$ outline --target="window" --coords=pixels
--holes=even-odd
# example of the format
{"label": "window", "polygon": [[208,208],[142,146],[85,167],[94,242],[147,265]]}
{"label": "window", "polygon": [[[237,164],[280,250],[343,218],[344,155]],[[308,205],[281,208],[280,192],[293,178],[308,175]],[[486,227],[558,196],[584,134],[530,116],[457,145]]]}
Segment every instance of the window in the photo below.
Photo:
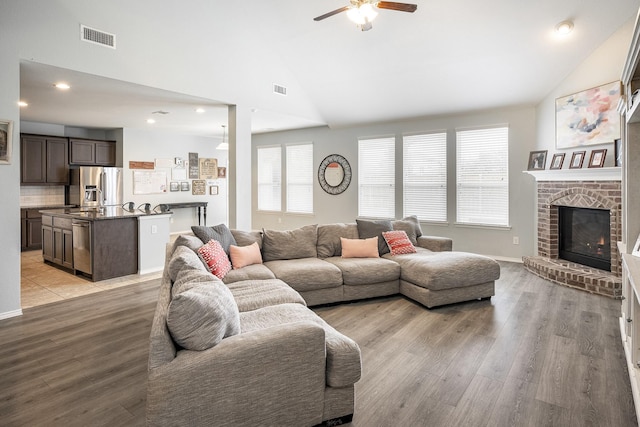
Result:
{"label": "window", "polygon": [[258,210],[269,211],[281,211],[281,146],[272,146],[270,147],[258,147],[257,152],[258,176]]}
{"label": "window", "polygon": [[508,127],[497,127],[471,130],[462,130],[457,132],[457,222],[461,223],[486,225],[509,226],[508,143]]}
{"label": "window", "polygon": [[395,218],[395,137],[368,139],[359,140],[358,149],[358,215],[362,217],[383,218]]}
{"label": "window", "polygon": [[404,136],[403,141],[403,216],[416,215],[421,221],[447,221],[447,159],[446,132],[438,133]]}
{"label": "window", "polygon": [[300,213],[313,213],[313,144],[307,143],[308,144],[286,145],[286,199],[287,212]]}

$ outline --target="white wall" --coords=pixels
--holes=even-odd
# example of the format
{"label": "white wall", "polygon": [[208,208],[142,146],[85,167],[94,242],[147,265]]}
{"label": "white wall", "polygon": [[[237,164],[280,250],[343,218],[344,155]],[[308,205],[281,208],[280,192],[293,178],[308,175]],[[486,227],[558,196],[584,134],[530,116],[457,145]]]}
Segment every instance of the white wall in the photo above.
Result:
{"label": "white wall", "polygon": [[568,168],[568,160],[574,150],[587,150],[587,156],[591,149],[608,149],[605,166],[614,166],[613,143],[565,150],[555,149],[555,99],[604,84],[620,80],[631,40],[635,19],[628,21],[616,32],[587,58],[550,93],[544,99],[536,108],[537,124],[536,123],[537,137],[536,150],[548,150],[547,164],[549,163],[553,153],[566,152],[564,168]]}
{"label": "white wall", "polygon": [[[522,172],[526,167],[528,153],[535,148],[535,111],[533,107],[520,107],[398,122],[375,124],[334,130],[324,127],[258,135],[254,135],[253,171],[257,169],[256,146],[264,145],[309,142],[314,143],[314,165],[316,169],[324,157],[334,153],[343,155],[350,163],[353,175],[349,188],[341,195],[328,195],[321,188],[314,178],[314,215],[257,212],[255,208],[257,204],[257,187],[254,176],[253,189],[253,228],[289,229],[312,223],[354,222],[358,212],[357,200],[358,190],[358,137],[396,135],[396,194],[402,193],[401,166],[402,159],[401,146],[402,134],[426,131],[446,130],[448,134],[448,194],[448,225],[422,223],[423,233],[454,238],[454,250],[468,251],[516,260],[533,253],[534,243],[530,230],[535,210],[533,199],[534,184]],[[510,229],[504,229],[455,226],[455,129],[460,128],[508,123],[510,144],[509,152],[510,208]],[[396,201],[396,218],[402,217],[401,198]],[[512,239],[519,236],[520,244],[515,246]]]}
{"label": "white wall", "polygon": [[[207,225],[214,225],[228,222],[227,213],[227,179],[210,180],[208,184],[217,185],[219,189],[219,195],[192,195],[191,191],[170,192],[155,194],[134,194],[133,183],[133,172],[129,167],[129,161],[140,161],[153,162],[157,159],[174,159],[179,156],[187,161],[189,152],[199,153],[199,157],[217,158],[219,166],[228,167],[228,152],[216,149],[221,139],[189,135],[179,135],[156,131],[149,131],[138,129],[123,129],[123,142],[124,200],[133,202],[137,206],[143,203],[150,203],[152,207],[162,203],[207,202]],[[171,233],[190,231],[190,226],[199,224],[195,208],[175,209],[171,219]],[[155,169],[167,173],[168,181],[171,181],[171,169]],[[190,185],[193,180],[187,179]]]}

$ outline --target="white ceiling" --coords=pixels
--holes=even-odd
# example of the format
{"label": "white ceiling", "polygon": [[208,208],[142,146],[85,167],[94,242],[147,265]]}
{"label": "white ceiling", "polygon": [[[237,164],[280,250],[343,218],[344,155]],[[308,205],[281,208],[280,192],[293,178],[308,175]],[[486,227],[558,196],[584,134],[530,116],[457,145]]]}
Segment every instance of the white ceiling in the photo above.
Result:
{"label": "white ceiling", "polygon": [[[155,128],[206,135],[221,135],[227,116],[226,103],[211,99],[239,100],[253,108],[252,129],[254,133],[325,125],[335,127],[516,105],[536,105],[595,49],[638,12],[639,0],[613,0],[604,4],[601,0],[484,0],[418,0],[418,10],[413,14],[381,9],[371,31],[361,32],[342,13],[318,22],[312,21],[314,17],[348,4],[348,0],[275,0],[256,2],[211,2],[182,2],[172,25],[166,27],[176,45],[192,43],[200,27],[209,37],[211,31],[224,31],[227,36],[220,52],[232,66],[218,73],[225,87],[218,93],[195,97],[26,61],[21,64],[21,97],[30,104],[20,112],[22,120],[97,128],[142,127],[155,110],[169,111],[167,115],[155,114]],[[571,36],[561,39],[553,35],[555,24],[567,19],[574,20],[575,28]],[[51,86],[57,80],[69,81],[73,89],[62,93]],[[274,82],[288,87],[288,95],[284,97],[270,93]],[[267,95],[256,92],[256,87],[269,89]],[[195,107],[206,108],[205,114],[195,114]],[[242,55],[250,45],[256,53]]]}

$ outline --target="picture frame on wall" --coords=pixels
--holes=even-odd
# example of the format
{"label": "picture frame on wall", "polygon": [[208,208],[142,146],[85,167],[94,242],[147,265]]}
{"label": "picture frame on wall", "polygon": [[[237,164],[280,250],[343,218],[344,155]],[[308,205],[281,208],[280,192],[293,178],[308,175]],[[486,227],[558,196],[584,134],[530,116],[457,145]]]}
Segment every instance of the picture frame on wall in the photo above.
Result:
{"label": "picture frame on wall", "polygon": [[558,153],[554,154],[550,165],[550,169],[553,170],[557,170],[562,169],[563,164],[565,157],[565,153]]}
{"label": "picture frame on wall", "polygon": [[614,141],[614,155],[615,157],[614,162],[614,166],[617,167],[621,167],[623,163],[623,154],[622,143],[622,139],[619,138]]}
{"label": "picture frame on wall", "polygon": [[617,110],[617,106],[620,99],[622,86],[620,81],[616,81],[562,97],[556,99],[556,148],[561,149],[612,143],[621,136],[621,126],[620,115]]}
{"label": "picture frame on wall", "polygon": [[180,183],[180,190],[183,191],[189,191],[190,189],[190,185],[189,181],[184,181]]}
{"label": "picture frame on wall", "polygon": [[531,151],[529,157],[528,170],[544,170],[546,166],[546,162],[547,150],[542,150],[538,151]]}
{"label": "picture frame on wall", "polygon": [[577,151],[572,153],[572,156],[571,161],[569,167],[571,169],[581,169],[583,165],[584,160],[586,153],[586,151]]}
{"label": "picture frame on wall", "polygon": [[0,119],[0,164],[11,164],[12,146],[12,139],[13,121],[9,120],[4,120]]}
{"label": "picture frame on wall", "polygon": [[604,165],[607,150],[605,149],[598,149],[596,150],[592,150],[590,157],[588,168],[602,168]]}
{"label": "picture frame on wall", "polygon": [[215,185],[211,185],[210,187],[209,185],[209,194],[212,195],[218,195],[219,193],[219,186]]}
{"label": "picture frame on wall", "polygon": [[171,181],[170,184],[170,190],[171,192],[175,192],[180,191],[180,186],[179,182],[175,181]]}

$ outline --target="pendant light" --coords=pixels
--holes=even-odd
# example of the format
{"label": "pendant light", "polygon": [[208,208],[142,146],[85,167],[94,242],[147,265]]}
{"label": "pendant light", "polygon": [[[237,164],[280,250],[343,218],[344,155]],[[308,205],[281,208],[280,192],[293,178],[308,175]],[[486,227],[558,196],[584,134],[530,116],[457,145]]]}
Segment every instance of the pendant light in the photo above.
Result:
{"label": "pendant light", "polygon": [[223,129],[223,137],[222,141],[216,148],[216,149],[221,150],[228,150],[228,144],[226,141],[226,126],[224,125],[222,125]]}

